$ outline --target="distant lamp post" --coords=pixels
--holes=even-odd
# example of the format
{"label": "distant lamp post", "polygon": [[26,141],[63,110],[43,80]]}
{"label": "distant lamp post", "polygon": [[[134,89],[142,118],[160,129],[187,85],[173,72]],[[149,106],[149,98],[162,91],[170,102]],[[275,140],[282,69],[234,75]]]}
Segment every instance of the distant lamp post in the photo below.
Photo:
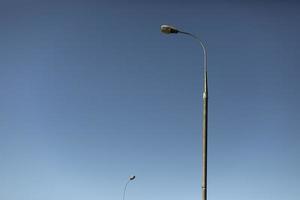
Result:
{"label": "distant lamp post", "polygon": [[127,187],[128,184],[136,178],[136,176],[132,175],[132,177],[131,175],[126,183],[125,188],[124,186],[123,196],[123,200],[125,200],[126,191]]}
{"label": "distant lamp post", "polygon": [[206,200],[207,198],[207,124],[208,104],[208,85],[207,64],[207,52],[205,47],[203,43],[199,38],[192,34],[187,32],[181,31],[171,26],[167,25],[161,25],[161,32],[167,34],[175,34],[179,33],[191,36],[199,42],[203,50],[204,58],[204,79],[203,100],[203,104],[202,133],[202,200]]}

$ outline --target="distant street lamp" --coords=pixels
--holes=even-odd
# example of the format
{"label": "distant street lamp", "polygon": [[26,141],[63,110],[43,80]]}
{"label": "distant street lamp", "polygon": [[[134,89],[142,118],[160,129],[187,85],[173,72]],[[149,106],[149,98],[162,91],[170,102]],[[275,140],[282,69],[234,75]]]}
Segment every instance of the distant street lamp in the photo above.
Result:
{"label": "distant street lamp", "polygon": [[123,200],[125,200],[125,197],[127,186],[129,183],[130,182],[132,181],[137,177],[133,175],[132,177],[131,175],[126,183],[123,193]]}
{"label": "distant street lamp", "polygon": [[203,106],[202,137],[202,200],[206,200],[207,198],[207,124],[208,104],[208,85],[207,64],[207,52],[205,47],[203,43],[199,38],[192,34],[187,32],[181,31],[171,26],[167,25],[161,25],[161,32],[167,34],[175,34],[179,33],[191,36],[199,42],[203,50],[204,58],[204,79],[203,100]]}

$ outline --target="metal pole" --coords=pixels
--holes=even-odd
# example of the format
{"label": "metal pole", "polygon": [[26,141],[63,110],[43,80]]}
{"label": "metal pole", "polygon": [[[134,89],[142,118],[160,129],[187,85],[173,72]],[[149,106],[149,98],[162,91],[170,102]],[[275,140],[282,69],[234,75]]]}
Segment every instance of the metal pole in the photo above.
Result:
{"label": "metal pole", "polygon": [[126,184],[124,188],[123,195],[123,196],[122,200],[125,200],[125,197],[127,186],[129,183],[130,182],[136,178],[136,176],[130,176],[129,179]]}
{"label": "metal pole", "polygon": [[204,83],[203,102],[203,115],[202,134],[202,176],[202,200],[206,200],[207,198],[207,125],[208,119],[207,121],[208,115],[208,95],[207,72],[206,70],[204,77]]}
{"label": "metal pole", "polygon": [[130,181],[129,179],[126,184],[123,192],[123,196],[122,200],[125,200],[125,197],[127,186]]}
{"label": "metal pole", "polygon": [[207,62],[207,54],[206,49],[202,42],[202,41],[197,38],[201,45],[203,49],[204,55],[204,77],[203,96],[203,103],[202,130],[202,200],[206,200],[207,198],[207,134],[208,114],[208,81]]}
{"label": "metal pole", "polygon": [[203,96],[203,100],[202,129],[202,200],[206,200],[207,198],[207,133],[208,113],[208,84],[207,55],[206,49],[202,41],[196,36],[192,34],[187,32],[181,31],[171,26],[167,25],[161,25],[161,32],[168,34],[180,33],[188,35],[192,37],[197,40],[200,44],[203,50],[204,58],[204,83]]}
{"label": "metal pole", "polygon": [[202,200],[206,200],[207,198],[207,134],[208,114],[208,79],[207,60],[207,52],[205,47],[203,43],[199,38],[192,34],[187,32],[179,31],[178,32],[178,33],[182,33],[191,36],[197,40],[200,44],[203,50],[204,58],[204,76],[203,95],[203,104],[202,123]]}

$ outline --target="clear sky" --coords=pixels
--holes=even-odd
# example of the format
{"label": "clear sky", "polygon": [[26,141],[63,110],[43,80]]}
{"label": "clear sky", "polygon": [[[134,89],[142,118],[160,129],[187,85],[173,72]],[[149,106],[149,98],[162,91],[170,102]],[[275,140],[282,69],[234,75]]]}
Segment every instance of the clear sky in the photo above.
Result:
{"label": "clear sky", "polygon": [[209,89],[208,200],[298,200],[300,195],[300,134],[299,130],[300,114],[300,67],[300,14],[300,3],[293,1],[222,1],[114,0],[110,1],[94,0],[51,0],[47,1],[1,0],[0,5],[0,172],[0,199],[7,200],[121,200],[123,189],[129,175],[135,174],[138,178],[128,186],[126,200],[201,200],[201,140],[203,61],[201,47],[194,40],[183,35],[162,35],[159,30],[160,24],[171,24],[181,29],[194,33],[204,40],[208,50]]}

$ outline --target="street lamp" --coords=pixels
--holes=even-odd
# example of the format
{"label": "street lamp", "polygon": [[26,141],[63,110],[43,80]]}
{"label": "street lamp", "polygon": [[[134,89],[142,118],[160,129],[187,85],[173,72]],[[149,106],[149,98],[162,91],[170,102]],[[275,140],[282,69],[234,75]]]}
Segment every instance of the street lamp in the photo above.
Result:
{"label": "street lamp", "polygon": [[202,200],[206,200],[207,198],[207,125],[208,105],[208,88],[207,57],[207,52],[205,47],[202,41],[196,36],[192,34],[187,32],[181,31],[171,26],[167,25],[161,25],[161,32],[167,34],[175,34],[179,33],[191,36],[199,42],[203,50],[204,58],[204,80],[203,99],[203,103],[202,134]]}
{"label": "street lamp", "polygon": [[129,183],[130,182],[132,181],[137,177],[133,175],[132,177],[131,175],[126,183],[125,188],[124,186],[123,196],[123,200],[125,200],[125,197],[127,186]]}

